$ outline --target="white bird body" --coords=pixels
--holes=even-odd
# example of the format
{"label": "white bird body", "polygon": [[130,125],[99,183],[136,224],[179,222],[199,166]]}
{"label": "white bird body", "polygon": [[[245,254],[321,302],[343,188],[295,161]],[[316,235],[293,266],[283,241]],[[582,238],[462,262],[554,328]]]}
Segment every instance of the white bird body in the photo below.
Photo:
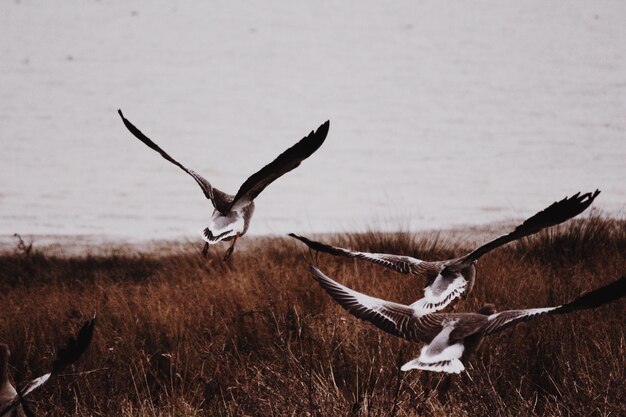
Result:
{"label": "white bird body", "polygon": [[243,236],[246,227],[243,210],[233,210],[225,214],[221,213],[219,210],[215,209],[212,215],[208,226],[202,233],[202,239],[209,244],[215,244],[223,240],[229,240],[233,238],[238,234]]}

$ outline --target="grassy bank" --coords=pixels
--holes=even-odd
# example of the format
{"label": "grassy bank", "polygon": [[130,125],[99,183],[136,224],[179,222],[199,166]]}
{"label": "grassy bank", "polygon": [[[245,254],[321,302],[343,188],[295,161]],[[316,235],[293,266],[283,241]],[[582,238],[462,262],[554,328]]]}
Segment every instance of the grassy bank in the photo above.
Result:
{"label": "grassy bank", "polygon": [[[118,253],[100,256],[56,257],[22,249],[0,256],[0,340],[11,345],[11,375],[19,385],[47,370],[57,346],[95,310],[99,318],[92,346],[80,364],[33,397],[34,408],[49,415],[146,416],[228,416],[233,415],[390,416],[445,415],[613,416],[626,415],[626,303],[621,302],[600,309],[526,323],[488,339],[462,375],[449,377],[417,371],[399,373],[399,365],[419,355],[420,346],[388,335],[348,315],[327,296],[307,274],[310,253],[298,242],[287,238],[257,239],[248,251],[236,251],[229,265],[221,262],[225,246],[211,252],[209,261],[198,256],[199,247],[181,246],[181,251],[146,255]],[[474,311],[487,301],[501,309],[555,305],[614,279],[626,273],[626,222],[592,217],[556,228],[490,253],[480,260],[475,290],[457,311]],[[316,259],[322,271],[350,287],[380,297],[409,304],[420,296],[422,282],[367,263],[321,255]],[[366,233],[330,238],[331,242],[364,250],[408,254],[427,260],[461,255],[468,249],[437,234],[422,235]]]}

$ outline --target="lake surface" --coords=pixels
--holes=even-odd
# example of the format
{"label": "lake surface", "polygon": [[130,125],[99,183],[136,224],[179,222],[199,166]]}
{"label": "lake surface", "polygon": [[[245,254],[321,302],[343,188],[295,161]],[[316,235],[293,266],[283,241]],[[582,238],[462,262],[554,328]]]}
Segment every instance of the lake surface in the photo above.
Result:
{"label": "lake surface", "polygon": [[332,126],[326,143],[308,161],[270,186],[259,196],[250,234],[305,233],[381,228],[419,230],[520,219],[575,191],[602,190],[594,206],[611,215],[624,215],[626,195],[626,2],[465,1],[237,2],[104,1],[85,2],[1,2],[0,11],[0,234],[97,235],[136,239],[197,237],[212,211],[194,181],[131,136],[115,113],[117,109],[174,157],[207,177],[216,186],[233,194],[248,176],[329,118]]}

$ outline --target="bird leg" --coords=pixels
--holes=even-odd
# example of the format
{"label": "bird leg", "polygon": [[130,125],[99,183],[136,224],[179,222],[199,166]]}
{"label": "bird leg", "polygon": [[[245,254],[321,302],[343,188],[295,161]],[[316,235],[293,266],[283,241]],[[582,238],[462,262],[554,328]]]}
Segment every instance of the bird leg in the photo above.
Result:
{"label": "bird leg", "polygon": [[201,254],[204,258],[208,258],[209,244],[208,242],[205,242],[205,244],[202,250]]}
{"label": "bird leg", "polygon": [[239,231],[235,236],[232,242],[230,247],[227,250],[223,259],[224,262],[228,261],[233,252],[235,244],[240,235]]}

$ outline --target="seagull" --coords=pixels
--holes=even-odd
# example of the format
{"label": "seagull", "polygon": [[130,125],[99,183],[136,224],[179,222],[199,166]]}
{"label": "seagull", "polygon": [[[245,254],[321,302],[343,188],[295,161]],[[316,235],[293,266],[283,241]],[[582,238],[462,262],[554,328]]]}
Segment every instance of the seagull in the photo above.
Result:
{"label": "seagull", "polygon": [[91,341],[96,319],[95,314],[93,318],[85,322],[79,331],[76,337],[70,337],[65,347],[58,350],[55,361],[53,362],[51,371],[33,380],[25,386],[22,390],[18,391],[12,386],[8,379],[8,361],[10,354],[9,347],[5,344],[0,344],[0,417],[17,417],[25,414],[28,417],[35,416],[29,408],[25,398],[33,392],[42,387],[52,377],[57,375],[66,368],[80,358],[87,348]]}
{"label": "seagull", "polygon": [[597,190],[595,192],[583,194],[578,193],[573,196],[554,203],[526,220],[511,232],[495,239],[483,245],[464,256],[458,258],[440,261],[424,261],[408,256],[388,254],[360,252],[324,244],[292,233],[288,235],[301,241],[314,250],[334,255],[362,259],[389,268],[404,274],[411,274],[425,277],[428,283],[424,289],[424,297],[416,302],[420,309],[425,312],[435,312],[443,309],[449,304],[459,298],[465,298],[471,291],[474,285],[476,270],[475,265],[480,257],[498,247],[510,242],[536,233],[545,228],[559,224],[581,213],[590,205],[601,191]]}
{"label": "seagull", "polygon": [[121,110],[117,110],[128,130],[138,139],[151,148],[161,154],[162,157],[180,168],[192,177],[198,183],[206,198],[210,200],[214,209],[209,225],[203,230],[202,237],[205,243],[202,253],[206,258],[208,254],[209,244],[215,244],[221,241],[233,241],[225,254],[224,261],[228,260],[233,251],[237,239],[246,233],[255,207],[253,200],[270,184],[283,175],[299,166],[301,162],[313,154],[325,141],[329,128],[329,121],[325,122],[317,129],[281,154],[273,161],[249,177],[241,186],[236,195],[230,195],[212,186],[204,177],[175,160],[125,118]]}
{"label": "seagull", "polygon": [[323,289],[338,303],[352,315],[362,320],[368,321],[388,333],[415,342],[426,343],[418,357],[406,363],[401,367],[402,371],[417,369],[436,372],[459,373],[465,369],[462,361],[477,348],[483,337],[499,332],[520,322],[544,315],[562,314],[584,309],[592,309],[626,296],[626,276],[600,288],[587,293],[566,304],[550,307],[525,309],[496,312],[493,305],[487,305],[475,313],[425,313],[419,306],[401,304],[383,300],[360,293],[338,283],[327,276],[312,265],[309,270]]}

